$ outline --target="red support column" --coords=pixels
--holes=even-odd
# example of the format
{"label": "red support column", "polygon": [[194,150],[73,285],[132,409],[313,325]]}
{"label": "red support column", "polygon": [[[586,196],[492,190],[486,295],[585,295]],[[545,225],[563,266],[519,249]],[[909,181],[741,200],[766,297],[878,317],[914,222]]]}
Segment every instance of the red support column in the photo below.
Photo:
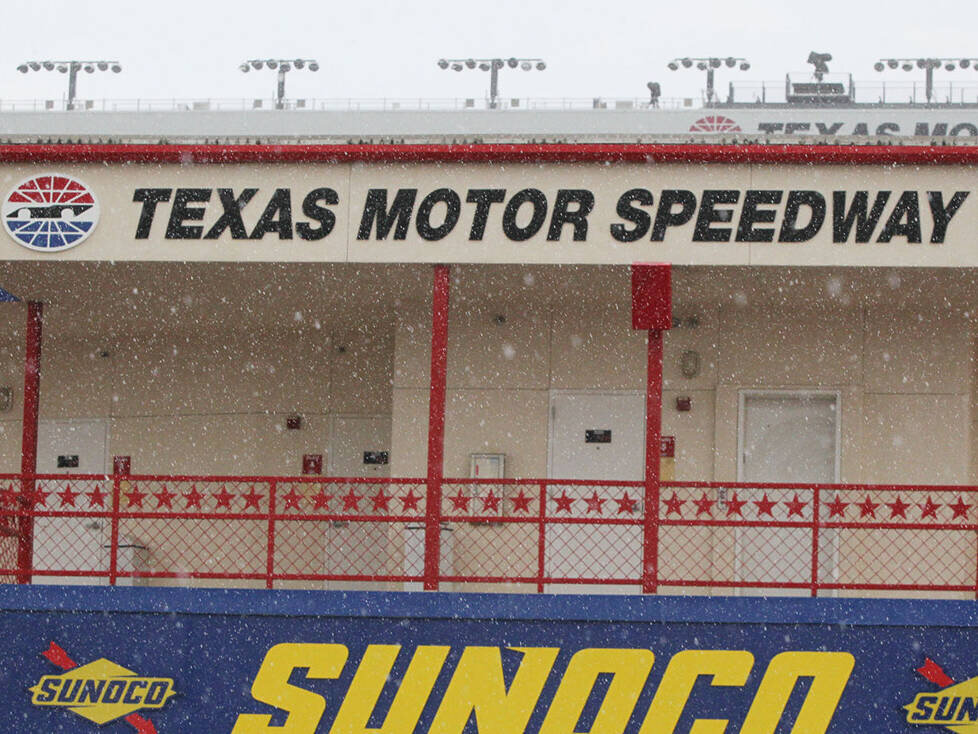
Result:
{"label": "red support column", "polygon": [[449,313],[450,269],[448,265],[436,265],[434,271],[432,318],[431,353],[429,408],[427,481],[425,531],[424,574],[423,589],[437,591],[439,583],[440,563],[441,509],[444,451],[445,412],[447,369],[448,318]]}
{"label": "red support column", "polygon": [[660,476],[663,338],[663,332],[672,326],[671,269],[668,264],[632,264],[632,329],[648,331],[647,380],[646,389],[646,424],[642,585],[643,593],[656,593],[658,584]]}
{"label": "red support column", "polygon": [[17,583],[30,584],[32,573],[34,520],[33,516],[37,454],[41,346],[43,307],[41,303],[32,301],[28,304],[25,344],[25,367],[22,428],[21,503],[22,514],[19,519],[18,572]]}
{"label": "red support column", "polygon": [[643,593],[656,593],[658,583],[658,564],[660,484],[662,385],[663,332],[659,330],[648,330],[646,410],[646,430],[645,461],[643,570],[642,581]]}

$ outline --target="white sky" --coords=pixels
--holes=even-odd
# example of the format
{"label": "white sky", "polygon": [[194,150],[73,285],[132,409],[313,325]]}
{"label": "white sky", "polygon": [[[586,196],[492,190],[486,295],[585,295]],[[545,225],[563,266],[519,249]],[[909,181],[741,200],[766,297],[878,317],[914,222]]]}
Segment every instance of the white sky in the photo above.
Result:
{"label": "white sky", "polygon": [[[749,72],[718,70],[717,85],[722,94],[728,82],[780,81],[786,71],[804,71],[809,50],[833,53],[832,71],[850,71],[856,80],[906,82],[923,79],[923,71],[875,73],[871,66],[880,56],[978,56],[975,8],[958,0],[900,1],[884,4],[853,0],[778,3],[756,0],[591,1],[577,0],[493,0],[469,1],[312,0],[166,0],[150,3],[133,0],[3,0],[5,32],[0,57],[0,99],[62,98],[67,90],[67,76],[52,72],[17,73],[16,66],[25,60],[118,58],[124,73],[80,74],[78,98],[233,98],[272,97],[276,75],[266,70],[242,75],[237,66],[247,57],[315,57],[323,68],[317,73],[291,72],[286,95],[293,98],[484,97],[488,91],[488,73],[441,71],[435,64],[440,57],[544,57],[549,67],[544,73],[505,69],[500,76],[500,93],[506,97],[646,97],[646,81],[659,80],[665,97],[700,96],[705,74],[696,70],[668,71],[665,63],[677,56],[745,56],[753,64]],[[937,72],[936,79],[978,83],[978,72]]]}

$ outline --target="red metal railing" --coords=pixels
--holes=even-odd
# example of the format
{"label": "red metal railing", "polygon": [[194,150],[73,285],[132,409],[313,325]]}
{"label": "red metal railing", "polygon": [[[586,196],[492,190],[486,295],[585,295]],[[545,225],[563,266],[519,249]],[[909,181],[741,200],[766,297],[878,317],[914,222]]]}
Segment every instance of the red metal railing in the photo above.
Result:
{"label": "red metal railing", "polygon": [[[306,477],[271,477],[51,475],[24,476],[0,474],[0,582],[57,583],[300,586],[318,588],[347,584],[391,588],[441,587],[551,591],[580,589],[585,584],[604,590],[637,593],[651,585],[661,593],[937,593],[978,595],[978,486],[824,485],[662,482],[657,511],[646,516],[644,483],[565,480],[441,480],[438,507],[428,507],[429,483],[426,479],[365,479]],[[648,538],[656,538],[654,567],[643,563]],[[22,531],[31,527],[32,543]]]}

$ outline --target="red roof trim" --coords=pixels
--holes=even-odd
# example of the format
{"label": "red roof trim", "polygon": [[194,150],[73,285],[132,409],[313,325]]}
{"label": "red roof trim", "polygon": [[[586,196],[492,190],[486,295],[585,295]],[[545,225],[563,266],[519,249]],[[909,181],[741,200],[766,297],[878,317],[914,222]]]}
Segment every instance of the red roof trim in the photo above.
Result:
{"label": "red roof trim", "polygon": [[461,163],[518,162],[732,163],[926,165],[978,164],[978,146],[892,146],[661,144],[515,144],[461,145],[151,145],[26,144],[22,145],[0,145],[0,163],[113,163],[117,162],[186,164],[195,163],[290,163],[373,162],[457,162]]}

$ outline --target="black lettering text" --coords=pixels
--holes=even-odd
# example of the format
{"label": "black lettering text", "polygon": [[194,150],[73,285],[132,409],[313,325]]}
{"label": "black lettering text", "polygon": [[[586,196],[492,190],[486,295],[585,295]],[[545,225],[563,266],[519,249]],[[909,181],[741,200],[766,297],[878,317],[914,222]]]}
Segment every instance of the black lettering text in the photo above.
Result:
{"label": "black lettering text", "polygon": [[505,196],[505,189],[470,189],[467,194],[466,203],[476,203],[476,208],[474,214],[469,237],[470,241],[479,241],[483,240],[491,204],[504,202]]}
{"label": "black lettering text", "polygon": [[300,239],[307,241],[315,241],[326,237],[331,233],[335,225],[335,215],[330,209],[320,205],[320,201],[327,205],[336,205],[340,202],[337,192],[331,188],[318,188],[309,192],[303,200],[302,209],[303,215],[321,225],[316,229],[306,222],[298,222],[294,228]]}
{"label": "black lettering text", "polygon": [[[433,191],[424,198],[418,208],[416,220],[416,227],[419,235],[424,239],[430,241],[441,240],[453,230],[459,219],[461,208],[460,196],[453,190],[446,188],[441,188]],[[440,203],[446,206],[445,217],[441,225],[436,227],[431,225],[431,216],[433,208]]]}
{"label": "black lettering text", "polygon": [[696,242],[729,242],[732,228],[714,228],[710,226],[714,223],[730,223],[733,219],[733,210],[728,208],[720,209],[715,208],[720,204],[736,204],[739,199],[740,192],[735,190],[704,190],[692,238]]}
{"label": "black lettering text", "polygon": [[[818,191],[789,191],[784,211],[784,216],[777,241],[787,243],[808,241],[812,239],[819,231],[824,221],[826,213],[826,203],[824,197]],[[800,211],[803,206],[808,207],[810,214],[807,225],[798,228],[798,220]]]}
{"label": "black lettering text", "polygon": [[921,229],[919,211],[919,198],[916,191],[906,191],[902,193],[877,240],[879,242],[890,242],[894,236],[902,236],[907,238],[908,243],[921,243]]}
{"label": "black lettering text", "polygon": [[[592,191],[581,189],[560,189],[557,193],[547,237],[547,241],[559,241],[564,224],[569,224],[573,225],[573,241],[586,241],[588,226],[587,217],[593,209],[595,201]],[[572,204],[577,205],[572,211],[568,207]]]}
{"label": "black lettering text", "polygon": [[[541,228],[546,218],[548,204],[545,196],[539,189],[521,189],[507,203],[504,211],[502,223],[504,233],[511,241],[525,241],[534,236]],[[521,206],[526,203],[531,204],[533,212],[529,223],[524,227],[519,227],[516,222],[517,214]]]}
{"label": "black lettering text", "polygon": [[398,240],[406,239],[409,226],[418,189],[398,189],[389,212],[387,208],[387,189],[369,189],[367,196],[357,237],[358,241],[370,239],[374,221],[376,221],[377,240],[385,240],[396,222],[396,226],[393,239]]}
{"label": "black lettering text", "polygon": [[736,242],[772,242],[774,238],[774,228],[768,228],[757,229],[754,225],[760,223],[774,223],[777,212],[773,209],[757,209],[761,205],[775,205],[781,202],[783,192],[775,190],[750,190],[746,192],[736,235]]}
{"label": "black lettering text", "polygon": [[943,202],[943,193],[939,191],[927,191],[928,202],[932,213],[934,227],[930,239],[930,243],[944,243],[947,229],[951,220],[970,193],[969,191],[956,191],[945,209]]}
{"label": "black lettering text", "polygon": [[868,191],[855,191],[850,209],[846,210],[846,191],[833,191],[833,243],[844,243],[848,241],[854,222],[856,229],[855,243],[865,243],[869,241],[890,196],[891,191],[882,191],[878,192],[871,210],[867,215],[868,197]]}
{"label": "black lettering text", "polygon": [[292,240],[293,234],[290,189],[278,188],[274,193],[250,235],[250,239],[262,239],[268,232],[277,232],[280,240]]}
{"label": "black lettering text", "polygon": [[623,223],[615,223],[610,226],[610,234],[617,242],[634,242],[644,237],[651,227],[651,217],[649,213],[634,206],[633,202],[645,206],[652,206],[654,202],[654,197],[651,191],[636,188],[628,190],[619,198],[616,208],[616,213],[623,219],[634,224],[633,228],[629,229]]}
{"label": "black lettering text", "polygon": [[204,227],[195,225],[187,226],[183,223],[187,221],[199,221],[203,219],[206,211],[206,207],[192,207],[187,205],[191,203],[203,203],[210,200],[212,190],[200,188],[177,188],[165,235],[165,239],[200,239]]}
{"label": "black lettering text", "polygon": [[257,192],[258,188],[250,188],[244,189],[239,197],[235,198],[232,189],[221,188],[217,189],[224,213],[203,237],[203,239],[217,239],[225,229],[230,229],[232,239],[247,239],[248,236],[241,215],[241,210],[253,197]]}
{"label": "black lettering text", "polygon": [[[692,191],[684,190],[662,190],[651,236],[651,241],[663,241],[668,227],[673,226],[682,226],[691,220],[696,210],[697,202],[696,196]],[[677,205],[681,208],[677,211],[673,212],[673,207]]]}

